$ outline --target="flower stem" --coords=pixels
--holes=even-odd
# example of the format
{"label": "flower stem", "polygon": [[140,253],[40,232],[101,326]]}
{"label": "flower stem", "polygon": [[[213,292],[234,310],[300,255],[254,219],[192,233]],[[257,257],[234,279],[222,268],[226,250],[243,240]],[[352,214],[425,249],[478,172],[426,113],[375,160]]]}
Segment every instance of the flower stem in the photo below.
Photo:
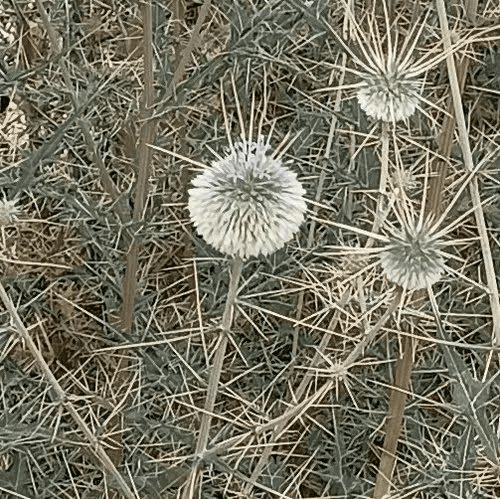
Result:
{"label": "flower stem", "polygon": [[230,283],[221,325],[220,340],[214,359],[214,362],[208,385],[207,394],[201,425],[201,429],[196,450],[197,455],[205,450],[208,441],[209,433],[213,410],[217,394],[219,381],[228,340],[228,335],[232,322],[234,305],[237,295],[238,284],[242,268],[242,259],[236,256],[231,263],[230,272]]}
{"label": "flower stem", "polygon": [[[381,155],[381,163],[380,176],[379,193],[377,203],[376,214],[372,228],[372,232],[377,233],[382,225],[386,215],[384,212],[384,205],[386,200],[386,196],[389,173],[388,174],[389,152],[389,128],[388,123],[384,122],[382,124],[381,144],[382,148]],[[372,241],[371,243],[366,245],[371,247]]]}
{"label": "flower stem", "polygon": [[[236,256],[231,262],[230,271],[230,279],[229,288],[222,319],[219,343],[216,349],[212,370],[209,379],[206,398],[201,423],[200,432],[195,451],[197,459],[202,456],[207,446],[213,413],[218,390],[218,387],[233,317],[234,306],[237,296],[238,285],[241,274],[243,263],[240,257]],[[183,497],[185,499],[192,497],[195,489],[199,471],[198,464],[192,469]]]}

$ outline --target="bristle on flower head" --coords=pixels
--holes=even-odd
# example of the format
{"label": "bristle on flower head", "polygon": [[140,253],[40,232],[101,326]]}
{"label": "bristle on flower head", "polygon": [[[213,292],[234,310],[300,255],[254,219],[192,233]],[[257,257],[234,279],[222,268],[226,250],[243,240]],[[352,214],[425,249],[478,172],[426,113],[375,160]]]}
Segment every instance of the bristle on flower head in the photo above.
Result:
{"label": "bristle on flower head", "polygon": [[388,279],[405,289],[412,290],[423,289],[434,284],[441,278],[445,265],[441,250],[442,242],[427,225],[410,220],[406,222],[401,230],[393,232],[390,238],[390,243],[380,254],[380,263]]}
{"label": "bristle on flower head", "polygon": [[215,161],[201,174],[193,180],[194,188],[189,190],[189,199],[188,206],[192,222],[206,241],[222,253],[246,259],[252,256],[267,255],[282,247],[297,231],[304,218],[306,206],[303,196],[305,192],[297,178],[295,173],[285,166],[280,158],[275,158],[268,154],[270,147],[263,137],[259,137],[256,142],[243,141],[233,144],[227,151],[227,156]]}

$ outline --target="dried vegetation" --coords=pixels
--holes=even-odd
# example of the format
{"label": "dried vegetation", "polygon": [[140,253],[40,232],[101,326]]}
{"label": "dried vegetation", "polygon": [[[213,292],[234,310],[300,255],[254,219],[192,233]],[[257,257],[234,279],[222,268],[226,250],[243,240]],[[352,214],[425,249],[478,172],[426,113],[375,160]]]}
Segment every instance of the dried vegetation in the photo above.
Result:
{"label": "dried vegetation", "polygon": [[[4,200],[15,200],[19,213],[1,226],[0,264],[3,308],[0,315],[0,498],[180,497],[223,498],[494,498],[500,496],[499,365],[500,318],[495,287],[500,270],[500,10],[495,0],[463,1],[444,2],[287,0],[198,2],[175,0],[140,3],[126,0],[6,1],[0,5],[0,183]],[[234,79],[244,120],[248,120],[253,95],[261,109],[269,97],[263,125],[276,144],[294,139],[286,155],[308,193],[309,211],[299,236],[271,256],[251,259],[244,265],[206,453],[195,455],[208,381],[229,283],[227,260],[196,235],[187,215],[187,190],[197,169],[192,162],[207,163],[227,145],[221,99],[222,88],[235,137],[240,131],[232,83]],[[423,71],[421,108],[406,121],[383,125],[368,118],[356,101],[356,59],[363,56],[362,42],[386,45],[388,33],[398,33],[400,43],[420,21],[425,23],[411,57],[434,61]],[[376,257],[386,222],[397,223],[397,209],[438,215],[447,232],[447,271],[431,291],[404,292],[386,280]],[[202,472],[190,485],[194,465]]]}

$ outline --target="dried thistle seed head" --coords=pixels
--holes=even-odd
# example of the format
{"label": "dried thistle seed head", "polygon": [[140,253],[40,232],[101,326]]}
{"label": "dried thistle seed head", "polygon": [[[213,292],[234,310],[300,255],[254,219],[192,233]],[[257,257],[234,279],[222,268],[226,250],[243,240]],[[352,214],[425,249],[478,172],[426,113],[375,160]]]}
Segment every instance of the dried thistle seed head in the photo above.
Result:
{"label": "dried thistle seed head", "polygon": [[401,190],[405,192],[412,191],[419,188],[420,183],[415,174],[410,170],[403,167],[399,168],[391,175],[393,184],[395,185],[395,189]]}
{"label": "dried thistle seed head", "polygon": [[380,254],[380,263],[388,279],[406,289],[413,290],[426,288],[439,280],[444,270],[445,264],[441,251],[442,243],[428,227],[428,225],[419,223],[415,221],[407,221],[399,231],[393,231],[390,239],[390,243]]}
{"label": "dried thistle seed head", "polygon": [[304,197],[305,191],[293,172],[283,164],[281,159],[267,154],[270,148],[263,137],[259,137],[256,142],[237,142],[228,149],[225,157],[216,161],[201,174],[193,180],[194,188],[189,190],[189,199],[188,206],[192,222],[201,236],[216,249],[231,256],[238,256],[243,259],[261,254],[267,255],[282,247],[298,230],[303,221],[306,208]]}
{"label": "dried thistle seed head", "polygon": [[0,226],[4,226],[12,223],[17,221],[17,216],[19,213],[20,209],[16,206],[17,200],[8,201],[5,197],[2,201],[0,198]]}
{"label": "dried thistle seed head", "polygon": [[364,76],[362,85],[357,92],[358,102],[367,115],[373,118],[387,122],[395,122],[409,118],[415,111],[419,103],[420,98],[419,87],[419,80],[407,77],[404,68],[398,68],[395,62],[388,65],[388,70],[379,70]]}

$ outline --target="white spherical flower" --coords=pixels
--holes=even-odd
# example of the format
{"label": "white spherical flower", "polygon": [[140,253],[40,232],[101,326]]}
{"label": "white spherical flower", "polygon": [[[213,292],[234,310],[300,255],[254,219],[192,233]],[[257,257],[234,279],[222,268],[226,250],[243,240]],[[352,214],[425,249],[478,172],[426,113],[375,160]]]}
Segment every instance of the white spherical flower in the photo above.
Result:
{"label": "white spherical flower", "polygon": [[360,106],[366,113],[370,117],[387,122],[395,122],[409,118],[415,111],[419,103],[420,97],[419,88],[420,80],[405,76],[405,71],[400,69],[394,64],[389,64],[390,69],[386,71],[381,71],[371,74],[367,74],[363,79],[362,85],[358,90],[357,95]]}
{"label": "white spherical flower", "polygon": [[261,254],[267,255],[282,247],[297,231],[304,218],[306,204],[303,197],[305,192],[297,178],[295,173],[285,166],[280,158],[275,158],[267,154],[270,148],[263,137],[259,137],[256,142],[243,141],[233,144],[224,158],[215,161],[201,174],[193,180],[194,188],[189,190],[189,199],[188,206],[191,218],[199,234],[216,249],[231,256],[238,256],[243,259]]}
{"label": "white spherical flower", "polygon": [[406,289],[412,290],[423,289],[434,284],[441,278],[445,265],[441,250],[443,244],[437,235],[427,225],[410,220],[406,222],[401,230],[393,232],[390,238],[390,243],[380,254],[380,263],[388,279]]}

